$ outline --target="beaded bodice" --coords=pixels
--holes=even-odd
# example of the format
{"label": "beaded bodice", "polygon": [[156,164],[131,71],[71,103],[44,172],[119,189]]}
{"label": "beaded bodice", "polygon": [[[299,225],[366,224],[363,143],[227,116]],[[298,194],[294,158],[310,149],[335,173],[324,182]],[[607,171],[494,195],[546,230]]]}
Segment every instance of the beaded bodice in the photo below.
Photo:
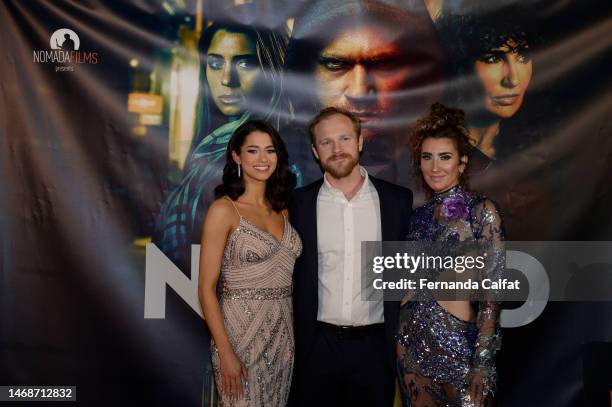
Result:
{"label": "beaded bodice", "polygon": [[291,295],[292,275],[295,259],[300,255],[302,247],[300,238],[285,216],[283,234],[280,240],[256,226],[240,215],[239,225],[229,236],[224,252],[221,268],[221,292],[224,296],[251,295],[256,299],[282,292]]}

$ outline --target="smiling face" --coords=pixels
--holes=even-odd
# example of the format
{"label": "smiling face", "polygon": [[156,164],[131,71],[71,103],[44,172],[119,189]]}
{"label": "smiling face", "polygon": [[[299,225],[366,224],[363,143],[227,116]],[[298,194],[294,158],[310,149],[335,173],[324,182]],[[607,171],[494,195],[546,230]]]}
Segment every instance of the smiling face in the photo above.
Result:
{"label": "smiling face", "polygon": [[363,138],[357,136],[353,124],[349,118],[340,114],[334,114],[320,121],[314,128],[314,143],[312,147],[314,155],[319,161],[325,172],[336,179],[341,179],[346,177],[359,166],[359,154],[362,148]]}
{"label": "smiling face", "polygon": [[529,85],[532,75],[532,61],[525,53],[526,49],[517,49],[515,41],[509,40],[506,44],[490,50],[481,56],[474,64],[474,69],[483,87],[485,94],[485,107],[491,113],[501,118],[508,118],[513,116],[519,109],[523,101],[526,90]]}
{"label": "smiling face", "polygon": [[359,118],[362,123],[362,135],[367,138],[378,122],[384,120],[385,116],[399,108],[394,98],[398,98],[398,93],[407,83],[411,69],[402,57],[403,53],[399,45],[395,43],[396,37],[389,29],[375,24],[347,28],[322,50],[319,56],[315,70],[315,75],[320,105],[326,107],[332,106],[346,109]]}
{"label": "smiling face", "polygon": [[421,145],[420,166],[423,177],[428,186],[435,192],[441,192],[449,189],[458,184],[461,173],[464,171],[467,163],[467,156],[460,157],[455,143],[451,138],[426,138]]}
{"label": "smiling face", "polygon": [[259,131],[252,131],[245,139],[243,144],[240,148],[240,155],[232,150],[232,157],[237,164],[241,165],[242,173],[245,182],[254,181],[266,182],[274,172],[276,170],[278,158],[272,139],[269,134]]}
{"label": "smiling face", "polygon": [[255,43],[248,35],[220,29],[213,36],[206,57],[206,76],[211,95],[214,102],[223,115],[232,117],[241,115],[248,105],[248,100],[255,90],[257,81],[262,73],[258,62]]}

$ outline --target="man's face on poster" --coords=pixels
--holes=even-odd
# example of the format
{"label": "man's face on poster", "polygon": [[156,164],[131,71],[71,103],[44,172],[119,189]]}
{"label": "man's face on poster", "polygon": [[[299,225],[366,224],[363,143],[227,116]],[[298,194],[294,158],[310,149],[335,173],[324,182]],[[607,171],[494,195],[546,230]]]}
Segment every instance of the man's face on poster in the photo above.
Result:
{"label": "man's face on poster", "polygon": [[406,61],[405,54],[396,42],[397,36],[392,30],[379,24],[372,23],[365,25],[348,27],[343,30],[323,48],[318,57],[315,72],[319,102],[324,107],[333,106],[343,108],[350,111],[361,120],[363,136],[367,138],[376,132],[384,120],[399,110],[397,100],[411,73],[411,68]]}

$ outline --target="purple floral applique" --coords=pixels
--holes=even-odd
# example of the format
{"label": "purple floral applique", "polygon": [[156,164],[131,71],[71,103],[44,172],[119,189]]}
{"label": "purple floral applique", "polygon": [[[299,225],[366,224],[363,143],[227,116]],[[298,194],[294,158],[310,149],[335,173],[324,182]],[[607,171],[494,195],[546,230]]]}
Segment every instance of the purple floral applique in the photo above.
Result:
{"label": "purple floral applique", "polygon": [[468,208],[466,206],[465,202],[464,197],[459,195],[446,198],[442,201],[441,210],[441,216],[448,220],[463,219],[467,219],[469,214]]}

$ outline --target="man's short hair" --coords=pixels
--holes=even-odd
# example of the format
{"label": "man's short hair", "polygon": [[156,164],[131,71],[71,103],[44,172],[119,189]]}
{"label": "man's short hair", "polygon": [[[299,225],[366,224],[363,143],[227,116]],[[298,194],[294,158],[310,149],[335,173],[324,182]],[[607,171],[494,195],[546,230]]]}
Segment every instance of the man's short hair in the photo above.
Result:
{"label": "man's short hair", "polygon": [[321,121],[330,117],[334,115],[341,115],[346,117],[352,122],[355,133],[358,140],[361,132],[361,124],[358,118],[348,110],[341,108],[331,106],[333,107],[328,107],[320,111],[311,121],[308,128],[311,144],[315,145],[314,144],[315,138],[314,129]]}

